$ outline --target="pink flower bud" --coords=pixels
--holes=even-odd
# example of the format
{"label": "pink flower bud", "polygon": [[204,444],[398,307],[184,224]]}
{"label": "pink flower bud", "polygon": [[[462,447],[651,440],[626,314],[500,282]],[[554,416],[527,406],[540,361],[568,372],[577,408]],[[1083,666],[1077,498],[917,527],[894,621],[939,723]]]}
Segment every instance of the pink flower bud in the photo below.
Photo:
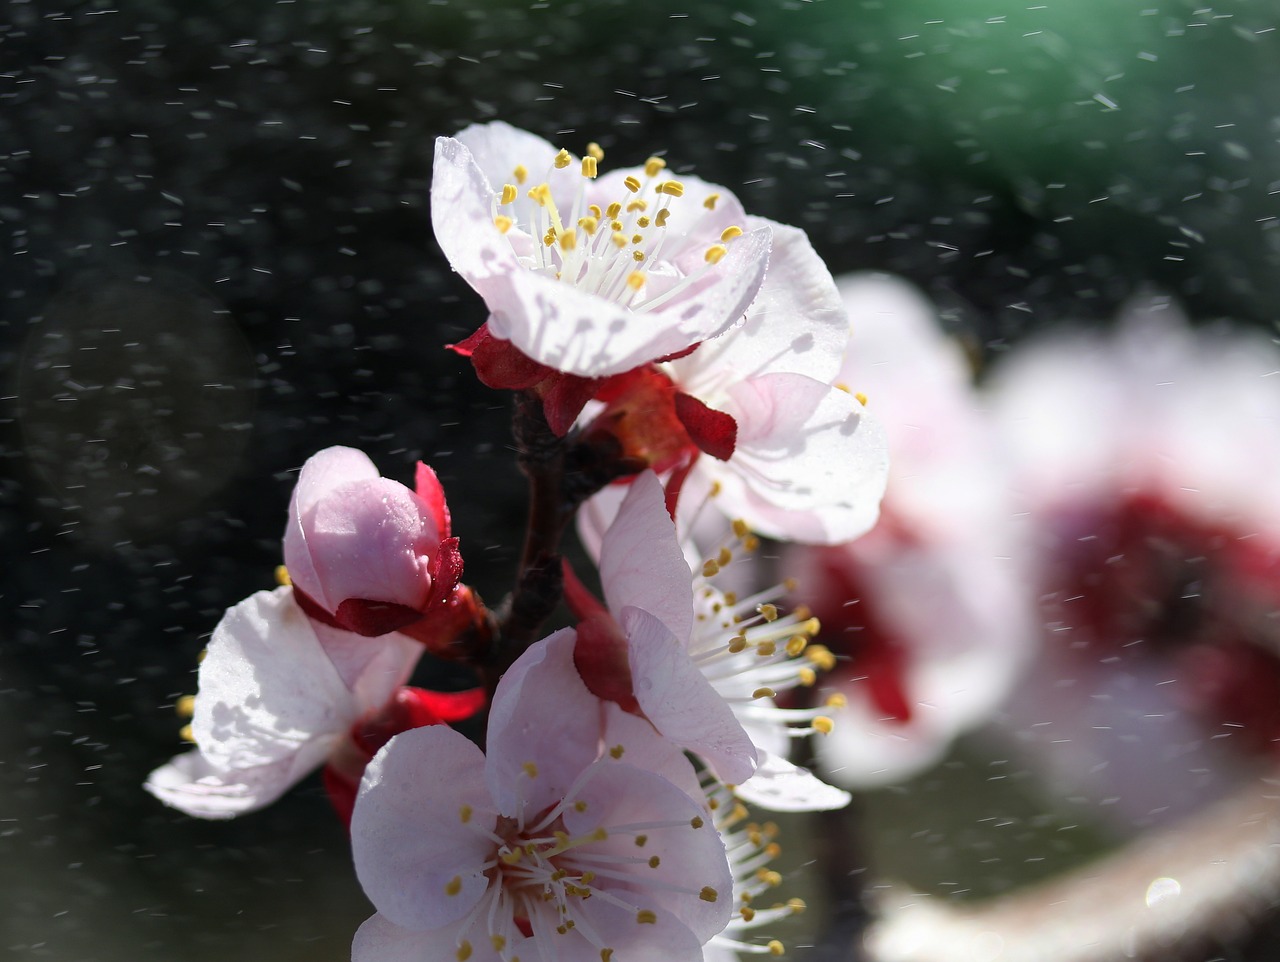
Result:
{"label": "pink flower bud", "polygon": [[291,500],[290,519],[284,537],[284,561],[301,605],[313,617],[363,635],[379,635],[407,626],[420,619],[429,609],[448,600],[462,571],[456,540],[449,537],[449,516],[442,489],[432,469],[419,463],[416,492],[381,475],[366,455],[352,448],[331,447],[312,456],[303,467]]}

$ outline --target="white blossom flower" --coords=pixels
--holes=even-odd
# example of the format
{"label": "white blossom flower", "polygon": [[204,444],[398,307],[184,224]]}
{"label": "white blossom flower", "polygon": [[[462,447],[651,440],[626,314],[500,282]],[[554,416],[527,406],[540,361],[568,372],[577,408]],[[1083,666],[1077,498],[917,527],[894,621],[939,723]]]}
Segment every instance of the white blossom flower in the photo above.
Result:
{"label": "white blossom flower", "polygon": [[700,962],[703,944],[724,930],[729,918],[733,881],[725,851],[688,760],[647,725],[592,696],[574,668],[574,632],[565,629],[529,648],[502,678],[494,697],[485,754],[457,732],[441,728],[418,729],[394,737],[368,767],[352,821],[353,854],[358,877],[379,912],[362,926],[353,945],[353,962],[555,959],[570,962],[646,959]]}
{"label": "white blossom flower", "polygon": [[598,175],[602,152],[593,144],[581,159],[505,122],[491,122],[437,140],[431,192],[432,220],[437,240],[451,264],[483,298],[491,313],[487,328],[493,336],[513,343],[527,357],[561,372],[593,378],[616,374],[686,350],[737,325],[760,287],[768,262],[772,231],[764,223],[744,231],[745,213],[731,193],[694,177],[675,178],[665,173],[666,162],[655,156],[640,167]]}
{"label": "white blossom flower", "polygon": [[196,748],[152,772],[144,787],[160,800],[191,815],[207,818],[228,818],[266,806],[301,779],[342,752],[352,727],[362,718],[384,708],[406,680],[424,649],[419,643],[395,633],[370,639],[316,622],[299,609],[288,586],[269,592],[261,590],[228,610],[216,628],[199,669],[199,687],[190,729]]}

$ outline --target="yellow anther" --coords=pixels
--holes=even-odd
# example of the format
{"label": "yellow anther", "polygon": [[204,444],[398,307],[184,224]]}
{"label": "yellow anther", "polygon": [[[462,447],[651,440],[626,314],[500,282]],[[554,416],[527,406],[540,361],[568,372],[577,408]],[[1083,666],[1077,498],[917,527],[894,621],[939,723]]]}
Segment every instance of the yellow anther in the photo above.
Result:
{"label": "yellow anther", "polygon": [[590,236],[594,235],[598,227],[599,222],[597,217],[593,216],[586,216],[578,220],[578,226],[586,233]]}
{"label": "yellow anther", "polygon": [[858,401],[861,405],[865,407],[868,403],[867,395],[861,392],[857,392],[853,395]]}
{"label": "yellow anther", "polygon": [[637,923],[644,924],[655,924],[657,920],[656,913],[651,910],[638,910],[636,917]]}
{"label": "yellow anther", "polygon": [[699,898],[704,901],[711,903],[717,902],[718,894],[715,888],[708,886],[703,886],[699,893]]}
{"label": "yellow anther", "polygon": [[666,181],[660,184],[656,187],[657,192],[676,197],[682,196],[684,192],[684,187],[682,183],[678,181],[670,180],[672,181]]}
{"label": "yellow anther", "polygon": [[555,245],[556,240],[556,233],[554,228],[549,228],[543,239],[544,246],[550,247]]}
{"label": "yellow anther", "polygon": [[521,861],[524,854],[521,849],[517,848],[501,854],[500,857],[505,864],[514,865]]}
{"label": "yellow anther", "polygon": [[635,199],[627,204],[626,209],[627,212],[642,211],[646,210],[648,206],[648,202],[642,199]]}
{"label": "yellow anther", "polygon": [[195,743],[196,739],[194,737],[192,726],[189,724],[183,726],[179,731],[179,737],[184,741],[192,743]]}
{"label": "yellow anther", "polygon": [[699,829],[705,825],[704,820],[699,816],[694,816],[690,821],[691,828]]}
{"label": "yellow anther", "polygon": [[764,853],[768,858],[772,859],[777,857],[781,854],[782,850],[781,846],[777,842],[772,842],[765,846]]}
{"label": "yellow anther", "polygon": [[804,687],[811,687],[816,684],[817,678],[816,672],[812,668],[804,667],[797,672],[797,678],[800,685]]}
{"label": "yellow anther", "polygon": [[727,228],[721,233],[721,241],[726,243],[737,237],[741,236],[743,232],[742,228],[735,225]]}
{"label": "yellow anther", "polygon": [[619,744],[610,748],[609,753],[612,758],[619,759],[623,756],[625,750],[623,745]]}
{"label": "yellow anther", "polygon": [[494,224],[501,234],[506,234],[514,226],[514,222],[511,217],[503,215],[499,215],[494,218]]}
{"label": "yellow anther", "polygon": [[192,718],[195,708],[195,695],[183,695],[175,702],[175,711],[178,716],[184,718]]}
{"label": "yellow anther", "polygon": [[650,218],[646,215],[642,215],[637,219],[637,223],[639,227],[643,228],[647,228],[651,223]]}
{"label": "yellow anther", "polygon": [[631,243],[638,245],[642,243],[644,239],[643,234],[637,233],[631,236]]}
{"label": "yellow anther", "polygon": [[785,945],[780,941],[775,939],[770,941],[767,945],[770,954],[776,957],[779,957],[785,954]]}
{"label": "yellow anther", "polygon": [[595,204],[590,204],[587,208],[591,216],[595,218],[598,221],[604,217],[604,215],[600,207]]}
{"label": "yellow anther", "polygon": [[825,716],[819,716],[813,720],[812,728],[825,735],[830,734],[834,728],[834,724],[833,720]]}
{"label": "yellow anther", "polygon": [[574,803],[574,807],[575,811],[581,813],[586,811],[588,807],[587,801],[579,800]]}
{"label": "yellow anther", "polygon": [[713,577],[719,572],[720,567],[715,559],[709,559],[703,563],[701,571],[703,576],[708,578]]}
{"label": "yellow anther", "polygon": [[757,655],[763,657],[769,657],[775,654],[776,650],[776,644],[772,641],[761,642],[757,647]]}
{"label": "yellow anther", "polygon": [[664,207],[657,212],[655,216],[655,223],[657,227],[662,228],[666,226],[666,223],[670,215],[670,210]]}
{"label": "yellow anther", "polygon": [[716,264],[727,254],[727,247],[721,244],[715,244],[708,248],[705,253],[704,258],[707,263]]}
{"label": "yellow anther", "polygon": [[637,262],[637,263],[645,261],[645,253],[639,250],[632,251],[633,260]]}
{"label": "yellow anther", "polygon": [[586,148],[586,155],[598,162],[603,161],[605,155],[603,150],[597,142],[590,142]]}
{"label": "yellow anther", "polygon": [[471,806],[466,804],[460,805],[459,814],[460,821],[464,824],[469,823],[473,814],[473,810]]}
{"label": "yellow anther", "polygon": [[620,221],[615,219],[610,222],[610,229],[614,232],[621,233],[623,229],[623,225]]}
{"label": "yellow anther", "polygon": [[721,567],[727,566],[732,560],[732,553],[727,547],[725,548],[721,548],[717,556],[717,561]]}
{"label": "yellow anther", "polygon": [[737,604],[738,598],[736,592],[728,591],[730,592],[725,592],[724,597],[725,604],[732,606]]}
{"label": "yellow anther", "polygon": [[808,645],[808,638],[803,635],[794,635],[787,641],[786,648],[787,654],[793,657],[798,656],[804,652]]}
{"label": "yellow anther", "polygon": [[590,836],[592,841],[606,841],[608,838],[608,833],[606,829],[602,827],[598,827]]}
{"label": "yellow anther", "polygon": [[620,214],[622,210],[622,205],[618,202],[614,202],[609,205],[605,212],[605,216],[611,220],[615,220]]}
{"label": "yellow anther", "polygon": [[614,949],[605,947],[600,950],[600,954],[601,962],[611,962]]}
{"label": "yellow anther", "polygon": [[515,166],[513,172],[513,176],[518,185],[523,185],[526,181],[528,177],[528,169],[522,164]]}
{"label": "yellow anther", "polygon": [[819,619],[815,617],[809,617],[799,626],[799,630],[807,634],[812,637],[818,635],[821,630],[821,623]]}
{"label": "yellow anther", "polygon": [[567,252],[573,250],[576,245],[576,235],[575,231],[571,229],[566,231],[559,236],[559,245],[562,251]]}
{"label": "yellow anther", "polygon": [[532,761],[527,761],[522,764],[521,768],[528,777],[532,778],[536,778],[538,774],[538,770],[536,764]]}
{"label": "yellow anther", "polygon": [[813,644],[806,649],[805,654],[809,661],[822,670],[829,671],[835,667],[836,659],[832,652],[825,645]]}
{"label": "yellow anther", "polygon": [[466,962],[472,956],[472,948],[471,943],[467,940],[462,940],[458,945],[455,955],[458,962]]}
{"label": "yellow anther", "polygon": [[641,189],[641,182],[636,177],[629,175],[624,179],[624,185],[630,192],[635,193]]}
{"label": "yellow anther", "polygon": [[462,880],[459,875],[455,875],[445,886],[445,893],[450,896],[454,896],[458,895],[462,887]]}
{"label": "yellow anther", "polygon": [[745,637],[741,635],[735,635],[728,643],[727,648],[729,652],[734,654],[739,653],[747,647],[747,641]]}
{"label": "yellow anther", "polygon": [[761,869],[756,872],[756,877],[762,882],[770,886],[775,887],[781,884],[782,878],[779,872],[772,870]]}
{"label": "yellow anther", "polygon": [[647,834],[637,834],[634,839],[635,845],[638,847],[643,847],[646,845],[648,838]]}
{"label": "yellow anther", "polygon": [[207,647],[202,649],[197,655],[197,664],[202,663],[208,655],[208,651]]}
{"label": "yellow anther", "polygon": [[751,922],[755,915],[755,910],[748,906],[743,906],[739,911],[740,916],[744,921]]}
{"label": "yellow anther", "polygon": [[649,857],[648,863],[649,867],[656,869],[660,864],[660,857],[656,855]]}
{"label": "yellow anther", "polygon": [[527,196],[532,199],[541,206],[545,206],[551,199],[551,193],[549,185],[545,182],[532,188],[528,191]]}
{"label": "yellow anther", "polygon": [[[792,612],[793,616],[798,620],[808,622],[812,617],[812,612],[808,605],[801,603],[796,605]],[[791,585],[784,585],[788,591],[795,591],[795,586],[793,582]]]}
{"label": "yellow anther", "polygon": [[634,291],[640,290],[645,285],[645,273],[638,271],[634,271],[629,274],[626,281],[628,288]]}
{"label": "yellow anther", "polygon": [[776,621],[779,616],[778,610],[776,606],[770,603],[766,603],[759,606],[757,610],[763,619],[767,622],[771,622]]}
{"label": "yellow anther", "polygon": [[667,166],[665,160],[656,156],[648,158],[644,166],[645,175],[651,178],[656,176]]}
{"label": "yellow anther", "polygon": [[754,552],[760,548],[760,539],[752,534],[743,540],[743,549],[749,553]]}
{"label": "yellow anther", "polygon": [[587,871],[582,873],[580,880],[583,884],[590,884],[596,878],[596,874],[592,871]]}
{"label": "yellow anther", "polygon": [[598,162],[596,158],[591,156],[587,156],[582,159],[581,166],[582,175],[587,178],[593,179],[597,177],[598,173]]}
{"label": "yellow anther", "polygon": [[721,802],[716,798],[712,797],[707,799],[707,803],[710,810],[715,811],[719,809]]}
{"label": "yellow anther", "polygon": [[825,701],[826,707],[839,708],[843,708],[847,706],[847,697],[842,693],[836,692],[829,695]]}
{"label": "yellow anther", "polygon": [[776,693],[773,689],[767,686],[761,686],[753,691],[752,695],[752,699],[770,698],[774,697]]}
{"label": "yellow anther", "polygon": [[502,952],[506,945],[506,939],[500,935],[495,934],[490,936],[491,945],[492,945],[495,952]]}
{"label": "yellow anther", "polygon": [[517,198],[518,191],[516,186],[512,184],[505,184],[502,189],[500,200],[500,204],[505,205],[513,203]]}
{"label": "yellow anther", "polygon": [[793,914],[799,914],[805,911],[807,906],[803,899],[796,897],[788,900],[787,906]]}
{"label": "yellow anther", "polygon": [[621,249],[628,245],[627,237],[619,231],[615,230],[611,235],[611,239],[614,245]]}
{"label": "yellow anther", "polygon": [[749,528],[745,520],[740,518],[732,520],[732,529],[735,536],[740,539],[744,538],[749,532]]}
{"label": "yellow anther", "polygon": [[285,565],[278,565],[274,570],[274,577],[278,585],[283,586],[290,586],[292,583]]}
{"label": "yellow anther", "polygon": [[569,166],[572,162],[572,157],[567,150],[562,148],[555,157],[553,162],[556,169],[563,169]]}
{"label": "yellow anther", "polygon": [[703,205],[707,210],[714,210],[720,198],[719,193],[712,193],[704,200]]}

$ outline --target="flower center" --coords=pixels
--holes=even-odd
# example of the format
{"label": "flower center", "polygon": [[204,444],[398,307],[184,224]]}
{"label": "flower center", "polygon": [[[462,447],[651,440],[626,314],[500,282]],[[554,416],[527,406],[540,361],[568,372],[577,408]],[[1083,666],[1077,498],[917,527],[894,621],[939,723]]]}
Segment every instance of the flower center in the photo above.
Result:
{"label": "flower center", "polygon": [[[687,238],[716,206],[720,195],[712,193],[704,197],[699,208],[684,200],[686,185],[663,174],[667,164],[661,157],[650,157],[638,172],[624,178],[613,197],[594,187],[604,152],[593,142],[580,160],[562,148],[541,182],[532,183],[528,169],[521,163],[512,170],[513,183],[506,183],[494,198],[494,224],[511,242],[516,255],[529,269],[638,311],[654,310],[699,282],[728,252],[730,242],[744,233],[739,226],[728,226],[704,251],[700,266],[690,271],[680,270],[674,259],[685,251]],[[567,179],[561,172],[577,164],[581,176]]]}

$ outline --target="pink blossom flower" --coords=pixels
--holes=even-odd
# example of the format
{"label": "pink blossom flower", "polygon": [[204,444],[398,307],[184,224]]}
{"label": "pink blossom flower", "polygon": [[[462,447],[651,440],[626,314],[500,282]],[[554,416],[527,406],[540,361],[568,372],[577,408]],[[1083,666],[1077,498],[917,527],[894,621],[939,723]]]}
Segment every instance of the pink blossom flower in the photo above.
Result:
{"label": "pink blossom flower", "polygon": [[688,646],[694,623],[693,579],[664,506],[661,484],[651,471],[636,478],[603,540],[599,564],[605,603],[603,607],[571,578],[566,588],[568,601],[579,618],[575,661],[589,690],[647,720],[664,736],[703,757],[724,781],[743,782],[756,770],[756,750],[732,711],[691,659]]}
{"label": "pink blossom flower", "polygon": [[456,538],[450,538],[450,519],[443,491],[432,469],[419,462],[415,491],[382,476],[366,455],[352,448],[332,447],[311,456],[301,470],[290,504],[290,520],[284,535],[284,562],[303,608],[313,616],[360,635],[378,635],[414,626],[429,612],[441,613],[452,599],[463,567]]}
{"label": "pink blossom flower", "polygon": [[1273,757],[1280,742],[1280,637],[1273,618],[1280,596],[1280,467],[1280,352],[1269,337],[1220,325],[1193,331],[1169,299],[1152,295],[1129,304],[1112,336],[1067,331],[1019,346],[996,370],[990,384],[992,405],[1013,458],[1019,497],[1030,526],[1023,563],[1045,620],[1044,653],[1012,709],[1026,747],[1073,796],[1110,799],[1107,811],[1145,822],[1186,812],[1228,787],[1242,763],[1256,753]]}
{"label": "pink blossom flower", "polygon": [[683,962],[702,960],[702,945],[723,930],[729,919],[733,881],[725,851],[688,760],[648,725],[596,699],[581,682],[574,667],[574,632],[566,629],[530,647],[504,676],[495,692],[485,754],[460,734],[443,728],[422,728],[396,736],[375,758],[366,772],[352,822],[353,857],[360,882],[378,911],[355,935],[352,962],[498,960],[549,958],[574,962],[657,957]]}
{"label": "pink blossom flower", "polygon": [[673,178],[664,173],[665,162],[655,156],[643,166],[597,176],[602,153],[593,145],[582,159],[503,122],[468,127],[456,136],[437,139],[431,194],[432,219],[436,237],[454,269],[483,297],[490,313],[489,334],[511,344],[533,361],[567,374],[598,379],[683,351],[736,325],[760,288],[769,257],[770,231],[764,223],[744,232],[745,214],[733,194],[693,177]]}
{"label": "pink blossom flower", "polygon": [[596,395],[603,404],[585,428],[587,439],[612,439],[623,455],[641,460],[660,473],[669,472],[668,501],[673,508],[682,489],[689,503],[698,504],[714,489],[716,507],[762,534],[804,542],[829,543],[854,538],[874,525],[887,474],[887,449],[882,429],[853,395],[835,386],[848,341],[848,321],[833,279],[801,230],[774,224],[774,250],[764,283],[739,328],[698,345],[694,351],[610,380]]}
{"label": "pink blossom flower", "polygon": [[823,625],[820,635],[838,659],[825,683],[847,702],[830,736],[817,742],[824,771],[835,781],[851,787],[898,781],[937,760],[955,735],[988,718],[1007,693],[1026,657],[1032,634],[1029,606],[1012,559],[1015,531],[993,433],[979,405],[962,350],[940,333],[932,307],[908,285],[882,274],[845,277],[839,286],[852,322],[852,346],[838,380],[867,395],[869,407],[886,427],[891,458],[888,485],[879,525],[863,538],[832,547],[791,549],[784,557],[784,570],[796,580],[795,597],[808,603]]}
{"label": "pink blossom flower", "polygon": [[189,814],[206,818],[228,818],[266,806],[313,770],[351,751],[344,743],[353,726],[383,709],[406,680],[424,649],[419,643],[395,633],[371,640],[313,621],[301,611],[288,587],[258,592],[228,610],[216,628],[201,666],[191,728],[196,750],[178,756],[151,774],[144,787],[162,801]]}
{"label": "pink blossom flower", "polygon": [[[804,651],[811,630],[806,618],[795,613],[780,615],[770,602],[782,591],[739,597],[715,581],[735,556],[746,563],[758,542],[739,521],[732,537],[693,575],[686,560],[692,552],[665,510],[658,478],[646,471],[628,488],[599,544],[599,564],[607,611],[583,596],[585,590],[571,584],[568,599],[580,617],[577,663],[590,689],[625,706],[631,697],[660,732],[708,760],[714,772],[746,800],[772,810],[800,811],[843,807],[850,797],[786,761],[790,737],[810,733],[822,710],[779,709],[773,696],[799,684],[810,683],[814,671]],[[656,648],[676,670],[665,669],[677,683],[668,692],[648,687],[653,659],[643,646],[655,644],[656,635],[637,631],[638,611],[655,612],[670,632]]]}

